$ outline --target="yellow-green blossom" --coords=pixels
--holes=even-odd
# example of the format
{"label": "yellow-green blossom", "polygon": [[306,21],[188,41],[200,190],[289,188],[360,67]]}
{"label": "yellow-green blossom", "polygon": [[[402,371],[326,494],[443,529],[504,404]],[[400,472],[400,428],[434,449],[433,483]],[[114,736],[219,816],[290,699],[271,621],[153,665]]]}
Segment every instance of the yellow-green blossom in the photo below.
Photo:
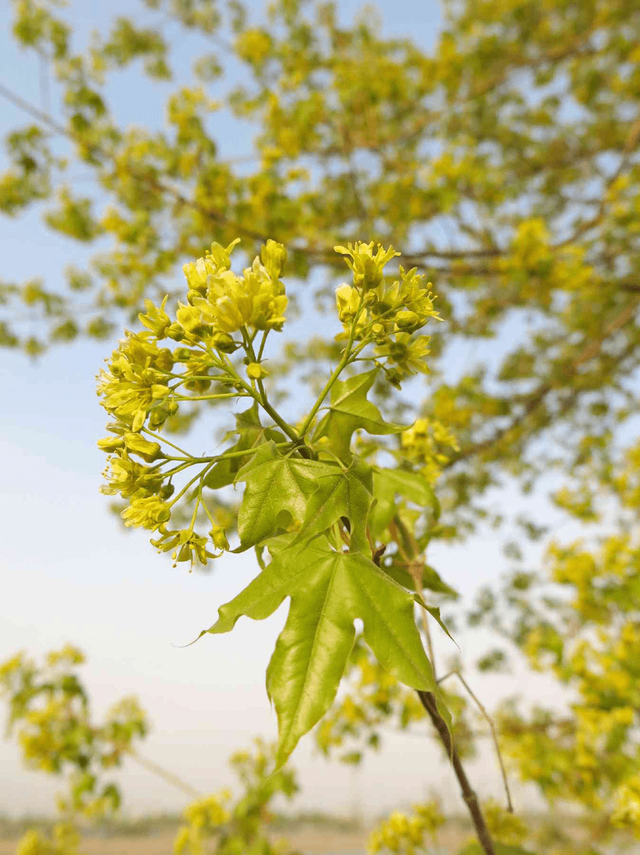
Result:
{"label": "yellow-green blossom", "polygon": [[376,287],[383,281],[383,274],[384,268],[389,261],[400,253],[395,251],[391,245],[387,250],[380,245],[373,242],[367,243],[357,241],[355,244],[348,243],[346,247],[339,245],[334,247],[335,251],[345,256],[345,261],[353,273],[354,286],[367,290]]}
{"label": "yellow-green blossom", "polygon": [[168,521],[171,514],[170,506],[164,502],[157,496],[149,496],[142,498],[134,498],[128,507],[122,511],[121,515],[125,522],[125,526],[130,527],[141,527],[146,529],[155,530],[162,524]]}

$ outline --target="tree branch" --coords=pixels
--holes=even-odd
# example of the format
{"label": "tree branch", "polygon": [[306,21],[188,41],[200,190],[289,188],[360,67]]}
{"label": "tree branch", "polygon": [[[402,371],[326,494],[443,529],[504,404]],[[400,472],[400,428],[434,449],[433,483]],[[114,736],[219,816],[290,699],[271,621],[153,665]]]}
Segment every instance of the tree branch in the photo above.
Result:
{"label": "tree branch", "polygon": [[[450,468],[461,461],[491,448],[524,422],[528,416],[534,413],[543,403],[546,398],[556,385],[548,381],[541,385],[528,396],[526,405],[521,413],[508,425],[498,430],[491,437],[466,447],[457,455],[444,464],[444,468]],[[603,344],[609,337],[632,319],[640,304],[640,299],[627,304],[624,308],[602,332],[600,336],[587,344],[576,358],[565,371],[565,379],[569,380],[576,372],[581,365],[595,356],[600,350]],[[573,399],[579,394],[578,390],[574,390]]]}
{"label": "tree branch", "polygon": [[429,716],[448,755],[451,759],[452,765],[461,790],[462,797],[467,806],[481,847],[486,855],[497,855],[476,794],[470,784],[450,734],[447,724],[438,711],[435,697],[432,692],[422,691],[417,691],[418,696],[424,708]]}

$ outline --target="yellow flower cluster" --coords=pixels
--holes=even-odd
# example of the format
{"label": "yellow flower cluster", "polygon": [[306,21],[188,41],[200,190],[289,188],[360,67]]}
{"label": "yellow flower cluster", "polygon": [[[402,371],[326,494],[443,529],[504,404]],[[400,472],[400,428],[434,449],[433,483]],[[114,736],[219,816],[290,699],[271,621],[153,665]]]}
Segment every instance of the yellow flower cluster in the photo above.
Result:
{"label": "yellow flower cluster", "polygon": [[230,255],[238,239],[224,249],[214,242],[208,255],[184,266],[184,271],[189,286],[188,305],[180,305],[176,313],[177,322],[188,336],[203,332],[212,337],[214,342],[222,343],[229,347],[228,336],[245,328],[252,330],[281,330],[285,320],[284,313],[288,302],[283,284],[280,279],[286,260],[286,251],[282,245],[270,240],[264,246],[260,258],[255,258],[251,267],[243,270],[243,276],[239,276],[230,270]]}
{"label": "yellow flower cluster", "polygon": [[494,840],[506,845],[516,846],[524,842],[529,833],[525,822],[520,816],[508,811],[495,800],[489,799],[482,807],[487,827]]}
{"label": "yellow flower cluster", "polygon": [[[105,817],[116,810],[120,802],[120,793],[115,783],[104,783],[101,779],[104,770],[119,765],[135,739],[145,735],[147,728],[144,712],[134,698],[125,698],[109,710],[101,724],[92,720],[86,691],[75,670],[84,660],[83,652],[67,644],[61,649],[48,653],[40,666],[21,653],[0,665],[0,696],[6,697],[10,708],[9,725],[16,728],[23,757],[29,766],[50,774],[65,774],[69,785],[67,795],[58,799],[59,808],[65,816],[81,816],[88,819]],[[65,855],[74,851],[64,835],[52,841],[33,834],[24,838],[21,845],[25,853],[40,852],[49,855]]]}
{"label": "yellow flower cluster", "polygon": [[179,830],[174,845],[174,852],[178,855],[204,855],[206,842],[230,819],[230,814],[225,805],[231,798],[231,792],[225,789],[218,794],[204,797],[192,803],[184,810],[183,817],[187,824],[183,825]]}
{"label": "yellow flower cluster", "polygon": [[433,843],[438,831],[445,821],[439,805],[435,800],[427,803],[413,806],[413,815],[408,816],[396,810],[392,815],[373,831],[368,842],[368,852],[375,853],[386,851],[406,855],[415,855],[419,852],[424,852],[428,839]]}
{"label": "yellow flower cluster", "polygon": [[614,795],[614,806],[611,819],[614,825],[630,830],[636,837],[640,838],[640,773],[628,778],[622,786],[617,789]]}
{"label": "yellow flower cluster", "polygon": [[379,244],[358,242],[347,247],[336,246],[335,250],[343,255],[353,274],[353,286],[344,283],[336,289],[336,301],[338,316],[345,329],[338,337],[339,341],[348,337],[355,322],[355,339],[367,343],[376,343],[375,357],[387,359],[384,367],[387,380],[397,387],[405,374],[418,372],[427,373],[426,356],[429,352],[429,337],[423,336],[413,339],[412,335],[423,327],[429,319],[440,319],[434,305],[434,296],[430,289],[431,283],[424,284],[424,274],[417,274],[417,267],[407,271],[399,266],[399,278],[388,284],[384,278],[384,268],[391,259],[400,254],[391,247],[385,249]]}
{"label": "yellow flower cluster", "polygon": [[442,472],[442,467],[449,459],[450,455],[445,452],[459,452],[459,446],[455,436],[450,429],[436,419],[418,418],[411,427],[404,431],[401,437],[402,450],[406,456],[423,464],[422,472],[430,482],[434,483]]}
{"label": "yellow flower cluster", "polygon": [[160,349],[154,341],[149,340],[150,333],[135,334],[128,331],[127,336],[113,353],[107,371],[103,370],[98,375],[98,395],[103,398],[102,404],[105,409],[133,432],[139,431],[151,411],[155,411],[155,417],[150,420],[153,427],[160,426],[178,407],[161,407],[171,393],[165,379],[175,363],[170,349]]}
{"label": "yellow flower cluster", "polygon": [[18,844],[16,855],[76,855],[80,844],[80,836],[75,826],[69,822],[60,822],[53,826],[51,839],[39,831],[32,829],[25,834]]}

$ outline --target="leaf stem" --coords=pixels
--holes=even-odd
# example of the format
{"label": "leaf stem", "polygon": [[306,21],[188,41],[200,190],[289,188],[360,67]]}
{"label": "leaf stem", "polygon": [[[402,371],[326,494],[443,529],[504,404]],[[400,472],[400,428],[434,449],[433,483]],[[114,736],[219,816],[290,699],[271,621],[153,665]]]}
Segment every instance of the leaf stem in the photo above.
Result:
{"label": "leaf stem", "polygon": [[249,396],[238,392],[231,392],[227,393],[222,393],[210,395],[190,396],[176,395],[175,398],[182,401],[201,401],[208,400],[225,399],[241,397],[247,397]]}
{"label": "leaf stem", "polygon": [[305,419],[300,429],[300,437],[303,438],[309,429],[314,418],[331,389],[341,373],[350,361],[351,351],[355,337],[357,323],[359,319],[363,308],[364,298],[364,291],[362,291],[360,297],[358,308],[352,322],[348,341],[343,356],[328,380],[311,410]]}
{"label": "leaf stem", "polygon": [[189,453],[164,437],[154,432],[143,426],[141,429],[143,432],[153,437],[158,440],[167,444],[183,454],[190,459],[193,457]]}
{"label": "leaf stem", "polygon": [[450,671],[436,682],[440,683],[452,676],[457,676],[461,683],[477,706],[485,719],[489,725],[500,768],[506,795],[507,805],[507,810],[510,814],[514,812],[506,770],[504,764],[497,734],[493,720],[485,708],[464,678],[459,670],[455,669]]}

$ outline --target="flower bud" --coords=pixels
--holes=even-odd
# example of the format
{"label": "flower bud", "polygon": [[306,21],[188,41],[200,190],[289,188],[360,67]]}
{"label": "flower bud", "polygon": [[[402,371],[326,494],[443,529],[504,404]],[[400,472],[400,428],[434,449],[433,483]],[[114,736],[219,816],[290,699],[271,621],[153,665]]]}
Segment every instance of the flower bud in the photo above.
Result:
{"label": "flower bud", "polygon": [[99,440],[97,444],[100,449],[108,453],[112,453],[120,449],[124,446],[124,441],[122,437],[116,436],[111,436]]}
{"label": "flower bud", "polygon": [[226,534],[225,529],[221,526],[214,525],[210,531],[209,534],[214,545],[218,549],[225,550],[229,550],[230,546]]}
{"label": "flower bud", "polygon": [[271,239],[269,239],[261,249],[260,255],[262,262],[272,278],[276,279],[281,278],[287,258],[287,251],[283,245]]}
{"label": "flower bud", "polygon": [[[206,290],[206,271],[203,258],[197,262],[190,262],[182,266],[189,288],[197,291],[203,295]],[[201,265],[197,263],[202,261]]]}
{"label": "flower bud", "polygon": [[218,350],[224,353],[233,353],[240,345],[227,333],[221,332],[223,333],[214,333],[212,342],[214,347]]}
{"label": "flower bud", "polygon": [[187,306],[180,304],[176,314],[177,321],[184,330],[188,333],[194,334],[202,327],[201,314],[200,310],[192,306]]}
{"label": "flower bud", "polygon": [[174,364],[174,357],[172,351],[167,348],[163,348],[158,351],[155,362],[157,368],[166,371],[172,371]]}
{"label": "flower bud", "polygon": [[185,363],[189,361],[193,355],[193,351],[188,348],[184,347],[178,347],[174,352],[174,357],[175,361],[181,363]]}
{"label": "flower bud", "polygon": [[268,372],[265,370],[261,364],[254,362],[250,362],[247,366],[246,370],[247,376],[251,379],[259,380],[267,376]]}
{"label": "flower bud", "polygon": [[173,323],[167,329],[166,333],[168,337],[175,341],[181,341],[185,336],[185,332],[181,325],[177,323]]}
{"label": "flower bud", "polygon": [[128,451],[141,457],[147,462],[151,463],[159,458],[165,456],[162,452],[159,442],[152,442],[145,439],[138,434],[132,433],[128,433],[123,437]]}
{"label": "flower bud", "polygon": [[421,326],[421,322],[419,316],[414,312],[407,310],[401,310],[395,315],[395,320],[398,327],[403,330],[413,330]]}
{"label": "flower bud", "polygon": [[359,299],[358,292],[348,284],[344,283],[337,288],[335,293],[339,319],[342,323],[347,323],[353,319],[357,310]]}
{"label": "flower bud", "polygon": [[151,387],[152,397],[154,400],[161,399],[167,397],[170,393],[169,387],[163,384],[153,384]]}

